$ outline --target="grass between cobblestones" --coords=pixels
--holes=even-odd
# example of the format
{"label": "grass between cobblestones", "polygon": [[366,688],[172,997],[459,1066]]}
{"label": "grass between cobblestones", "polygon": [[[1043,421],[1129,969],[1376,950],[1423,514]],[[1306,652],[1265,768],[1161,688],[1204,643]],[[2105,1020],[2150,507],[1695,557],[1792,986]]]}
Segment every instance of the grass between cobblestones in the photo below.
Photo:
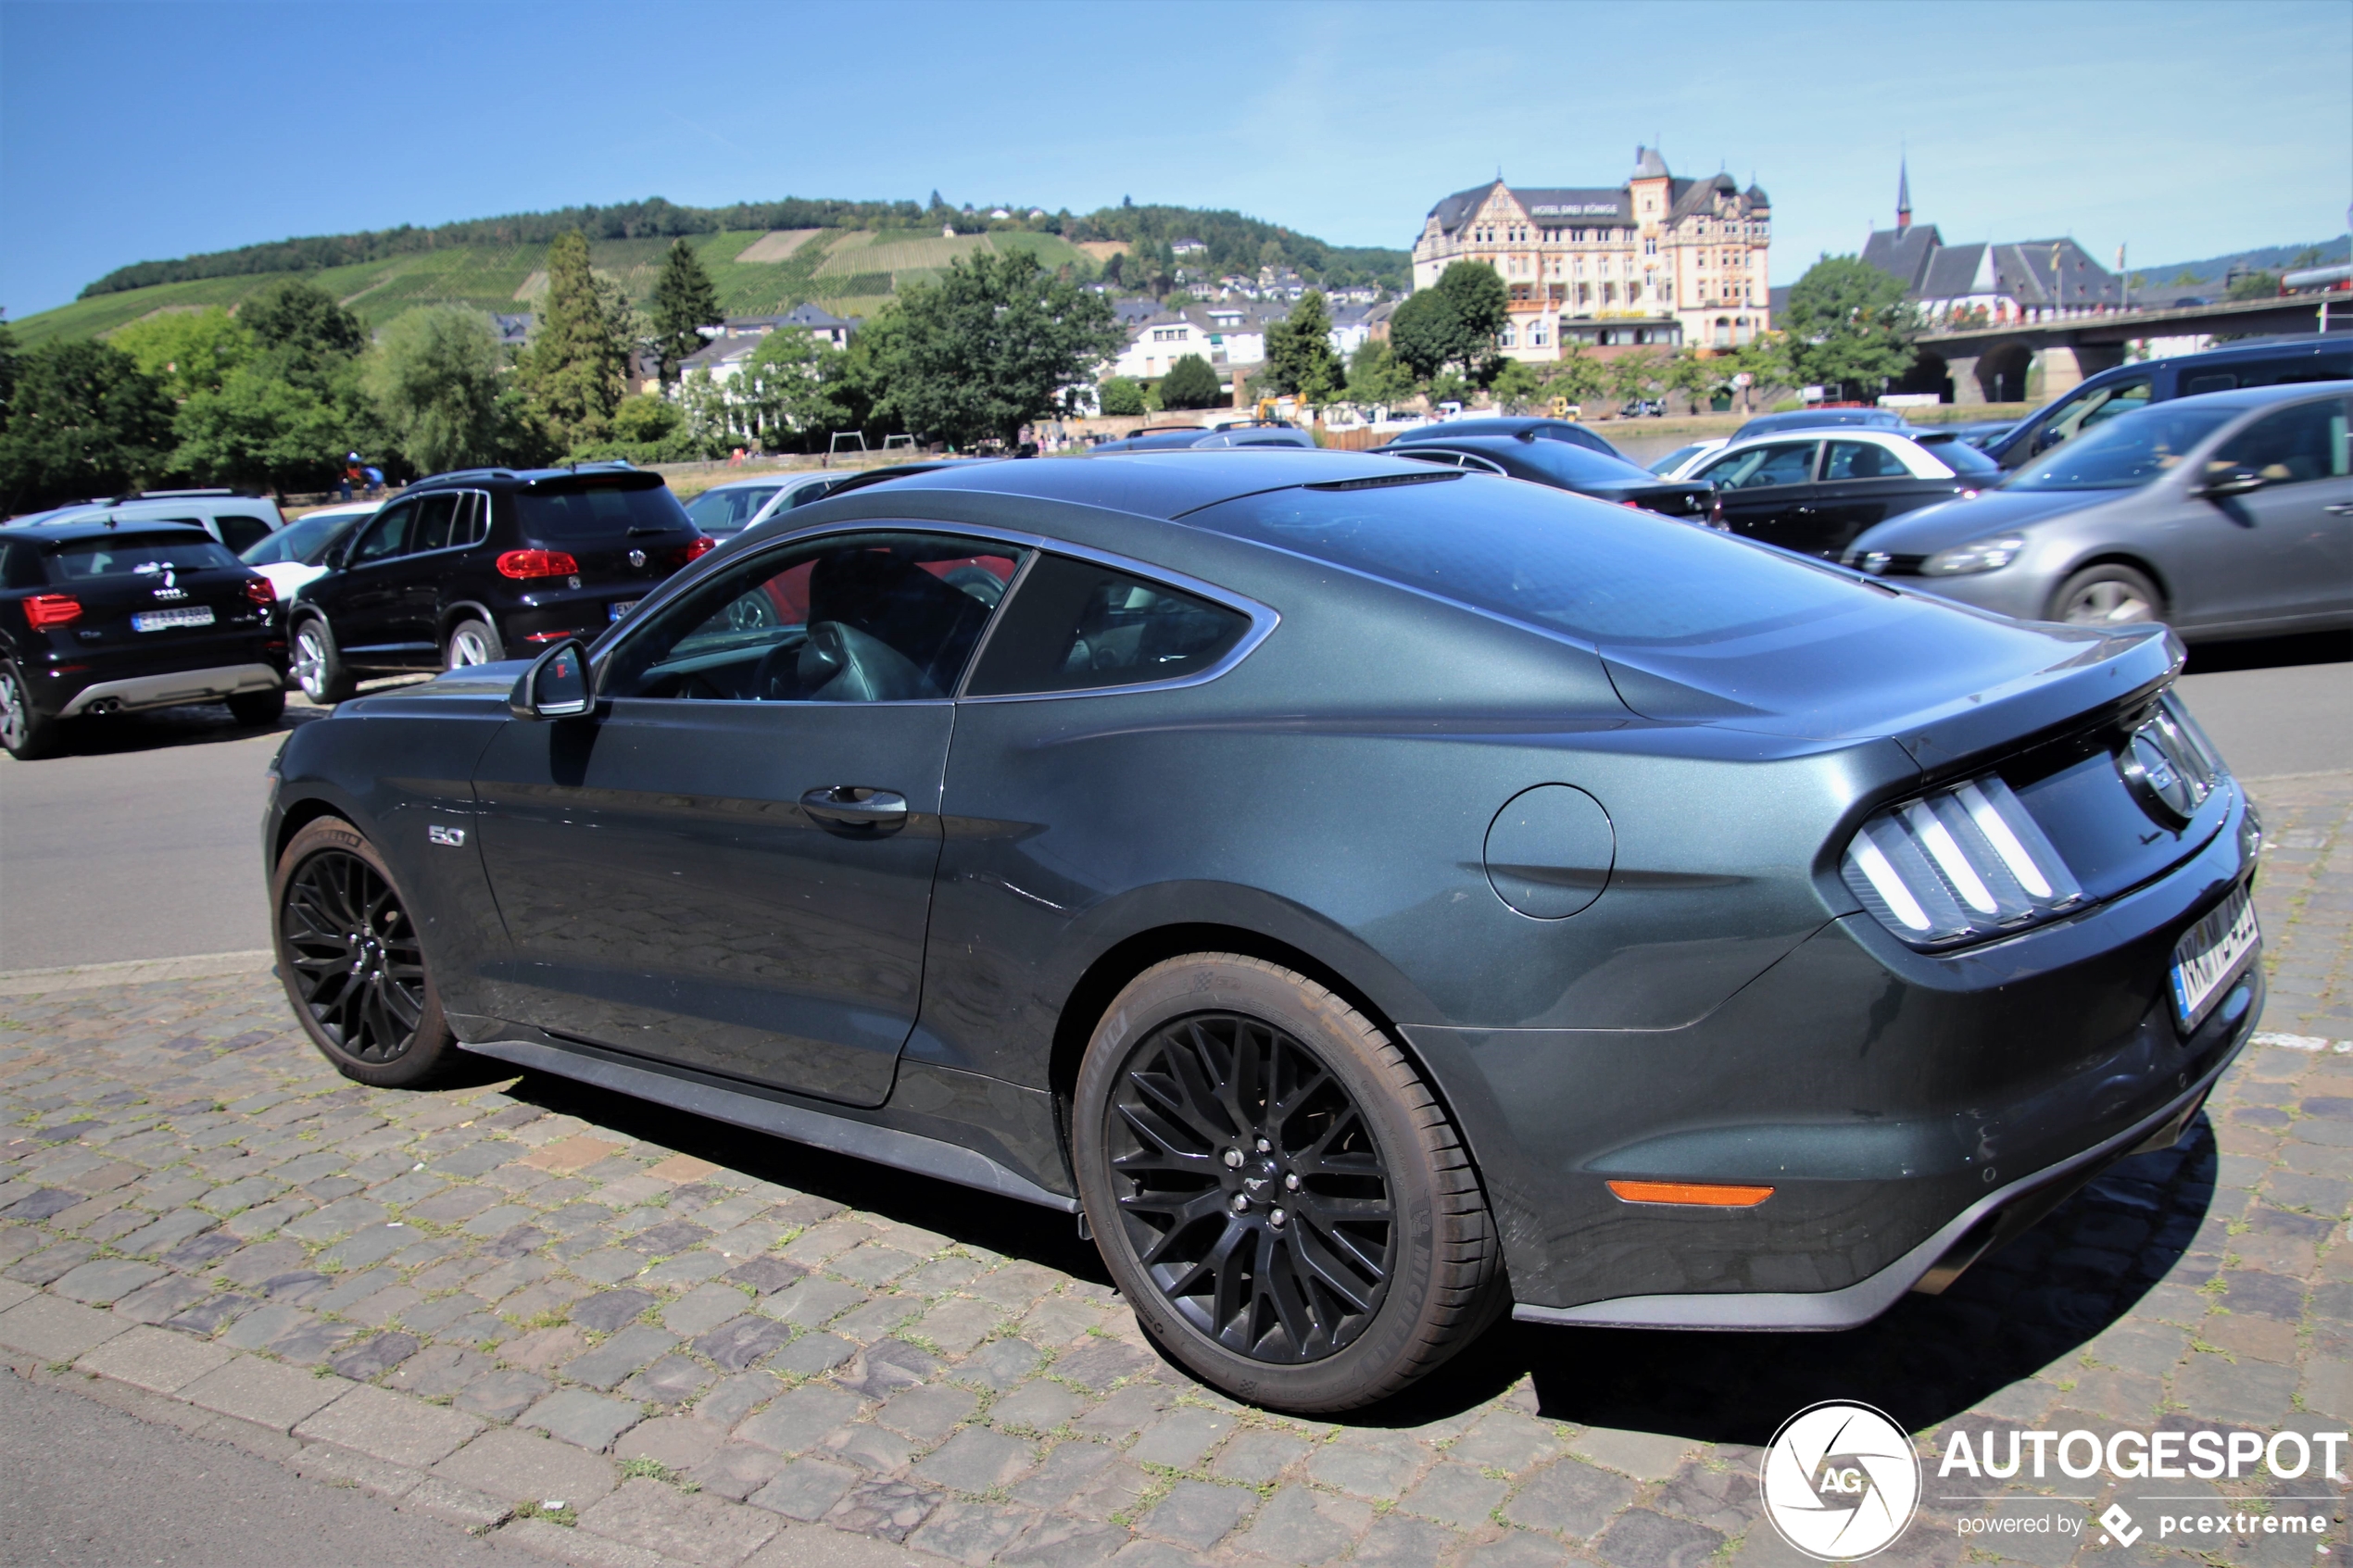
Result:
{"label": "grass between cobblestones", "polygon": [[[1756,1509],[1757,1447],[1801,1405],[1847,1396],[1887,1408],[1938,1456],[1945,1431],[2203,1424],[2311,1431],[2353,1420],[2353,775],[2257,782],[2271,837],[2259,902],[2273,992],[2261,1044],[2233,1068],[2184,1147],[2123,1163],[1940,1298],[1911,1298],[1874,1325],[1832,1336],[1675,1336],[1503,1328],[1390,1406],[1337,1421],[1295,1421],[1234,1403],[1160,1358],[1062,1218],[723,1127],[553,1079],[487,1077],[425,1095],[375,1091],[339,1079],[307,1045],[267,975],[7,998],[0,1015],[0,1350],[16,1371],[563,1558],[716,1564],[946,1559],[974,1564],[1231,1562],[1540,1564],[1577,1561],[1639,1568],[1798,1563]],[[1933,1484],[1921,1518],[1887,1555],[1893,1561],[2060,1562],[2098,1544],[1959,1536]],[[2258,1536],[2181,1554],[2211,1563],[2312,1562],[2311,1547]],[[2259,1509],[2279,1486],[2208,1487]],[[2149,1537],[2133,1558],[2176,1554]]]}

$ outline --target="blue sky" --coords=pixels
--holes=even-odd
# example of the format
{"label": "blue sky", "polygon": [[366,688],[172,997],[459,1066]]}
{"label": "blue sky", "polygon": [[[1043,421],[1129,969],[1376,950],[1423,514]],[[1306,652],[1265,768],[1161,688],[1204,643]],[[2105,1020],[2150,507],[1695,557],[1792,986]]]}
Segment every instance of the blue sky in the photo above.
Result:
{"label": "blue sky", "polygon": [[399,5],[24,4],[0,2],[0,303],[16,318],[61,303],[114,266],[267,240],[658,195],[691,205],[795,195],[1016,202],[1084,211],[1122,198],[1236,208],[1339,243],[1408,245],[1436,199],[1493,175],[1529,184],[1615,184],[1629,172],[1637,142],[1659,141],[1677,173],[1755,175],[1775,200],[1774,282],[1789,282],[1821,251],[1849,252],[1891,218],[1899,147],[1908,145],[1916,214],[1956,240],[2072,234],[2105,258],[2127,242],[2134,267],[2343,233],[2353,192],[2353,6],[2337,0],[1699,4],[935,4]]}

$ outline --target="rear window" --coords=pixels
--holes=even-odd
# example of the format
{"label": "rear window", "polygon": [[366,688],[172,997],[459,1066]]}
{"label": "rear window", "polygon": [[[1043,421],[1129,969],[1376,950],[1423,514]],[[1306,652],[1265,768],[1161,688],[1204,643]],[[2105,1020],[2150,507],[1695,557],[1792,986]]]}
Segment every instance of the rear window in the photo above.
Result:
{"label": "rear window", "polygon": [[686,516],[706,534],[739,533],[776,494],[780,486],[757,486],[708,490],[684,508]]}
{"label": "rear window", "polygon": [[1707,531],[1545,487],[1470,478],[1342,491],[1292,489],[1243,497],[1187,515],[1186,524],[1268,546],[1532,625],[1600,644],[1662,644],[1710,640],[1860,608],[1879,591],[1797,558]]}
{"label": "rear window", "polygon": [[49,583],[59,585],[141,574],[223,568],[242,570],[241,563],[227,548],[209,539],[190,539],[178,535],[121,535],[74,541],[60,545],[46,555],[45,567]]}
{"label": "rear window", "polygon": [[515,496],[521,533],[531,541],[570,541],[623,536],[634,530],[658,530],[664,533],[691,533],[696,527],[666,485],[624,488],[613,485],[598,485],[571,490],[536,490],[519,492]]}

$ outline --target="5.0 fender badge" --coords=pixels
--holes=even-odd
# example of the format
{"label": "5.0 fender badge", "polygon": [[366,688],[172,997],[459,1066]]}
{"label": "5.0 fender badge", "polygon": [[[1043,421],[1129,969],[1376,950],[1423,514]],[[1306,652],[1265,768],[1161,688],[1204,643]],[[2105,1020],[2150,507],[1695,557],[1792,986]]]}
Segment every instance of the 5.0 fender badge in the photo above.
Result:
{"label": "5.0 fender badge", "polygon": [[467,833],[465,829],[440,825],[428,825],[428,841],[434,846],[461,847],[466,843]]}

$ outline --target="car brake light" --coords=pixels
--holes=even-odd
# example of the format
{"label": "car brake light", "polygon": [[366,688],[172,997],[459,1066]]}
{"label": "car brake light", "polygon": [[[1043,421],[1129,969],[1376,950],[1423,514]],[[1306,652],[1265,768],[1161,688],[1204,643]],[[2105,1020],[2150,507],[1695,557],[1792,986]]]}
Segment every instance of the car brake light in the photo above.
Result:
{"label": "car brake light", "polygon": [[265,577],[257,576],[245,581],[244,590],[249,600],[258,607],[272,607],[276,602],[276,596],[273,584]]}
{"label": "car brake light", "polygon": [[718,541],[708,536],[701,536],[686,546],[673,553],[672,559],[674,567],[684,567],[717,546]]}
{"label": "car brake light", "polygon": [[83,608],[74,596],[60,594],[43,594],[30,596],[24,603],[28,621],[34,630],[67,624],[80,618]]}
{"label": "car brake light", "polygon": [[1883,809],[1861,825],[1843,856],[1843,878],[1863,906],[1895,935],[1913,947],[1938,947],[2016,930],[2054,917],[2083,902],[2084,894],[2065,861],[1999,774],[1986,773]]}
{"label": "car brake light", "polygon": [[501,574],[518,580],[575,574],[579,570],[576,559],[567,552],[536,549],[505,551],[497,559],[497,568]]}
{"label": "car brake light", "polygon": [[521,640],[528,644],[542,645],[579,635],[579,633],[569,631],[549,631],[524,634]]}
{"label": "car brake light", "polygon": [[1720,528],[1724,526],[1724,516],[1723,504],[1720,493],[1711,492],[1708,512],[1710,527]]}

